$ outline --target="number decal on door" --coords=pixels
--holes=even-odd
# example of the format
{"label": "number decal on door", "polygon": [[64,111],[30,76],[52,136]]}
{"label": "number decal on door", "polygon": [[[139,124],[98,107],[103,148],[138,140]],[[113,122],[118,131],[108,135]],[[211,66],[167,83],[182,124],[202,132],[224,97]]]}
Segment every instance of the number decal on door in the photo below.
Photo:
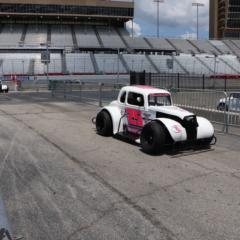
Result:
{"label": "number decal on door", "polygon": [[143,125],[142,112],[140,110],[132,109],[127,108],[126,110],[128,122],[129,124],[134,126],[143,127]]}

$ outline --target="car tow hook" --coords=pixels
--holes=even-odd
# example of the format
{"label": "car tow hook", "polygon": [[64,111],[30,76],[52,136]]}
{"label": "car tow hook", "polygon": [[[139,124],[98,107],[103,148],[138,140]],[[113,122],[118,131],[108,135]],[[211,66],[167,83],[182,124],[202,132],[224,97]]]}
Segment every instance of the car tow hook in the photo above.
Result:
{"label": "car tow hook", "polygon": [[96,117],[93,117],[92,120],[91,120],[94,125],[96,124]]}
{"label": "car tow hook", "polygon": [[211,143],[211,145],[216,145],[217,141],[217,137],[215,136],[214,135]]}

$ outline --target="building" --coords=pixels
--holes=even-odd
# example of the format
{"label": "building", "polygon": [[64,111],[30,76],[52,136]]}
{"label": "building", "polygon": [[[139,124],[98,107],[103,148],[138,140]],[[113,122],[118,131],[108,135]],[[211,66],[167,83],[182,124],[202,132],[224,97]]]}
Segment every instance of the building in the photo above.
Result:
{"label": "building", "polygon": [[0,0],[0,22],[3,23],[15,22],[26,23],[36,23],[34,22],[43,23],[50,23],[65,22],[73,24],[73,23],[84,24],[106,24],[110,23],[114,25],[122,26],[127,21],[133,19],[134,10],[134,6],[133,2],[120,1],[98,0],[43,0],[39,1],[35,0]]}
{"label": "building", "polygon": [[212,39],[239,39],[240,37],[240,1],[238,0],[210,0],[210,18],[209,33],[209,37]]}

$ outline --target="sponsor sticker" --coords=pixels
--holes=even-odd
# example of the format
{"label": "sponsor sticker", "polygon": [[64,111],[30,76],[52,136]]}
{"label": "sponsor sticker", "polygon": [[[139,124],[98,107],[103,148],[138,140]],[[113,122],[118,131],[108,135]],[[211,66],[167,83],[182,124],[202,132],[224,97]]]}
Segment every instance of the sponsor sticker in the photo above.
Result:
{"label": "sponsor sticker", "polygon": [[182,131],[180,126],[178,125],[173,125],[172,128],[173,132],[177,133],[181,133]]}

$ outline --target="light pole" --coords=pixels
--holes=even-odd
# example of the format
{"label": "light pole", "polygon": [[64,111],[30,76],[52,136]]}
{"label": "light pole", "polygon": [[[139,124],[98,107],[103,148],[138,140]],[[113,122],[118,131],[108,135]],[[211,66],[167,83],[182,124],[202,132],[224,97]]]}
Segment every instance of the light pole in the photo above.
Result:
{"label": "light pole", "polygon": [[199,13],[199,9],[197,8],[202,7],[205,5],[203,3],[195,2],[191,4],[193,5],[191,6],[196,7],[197,11],[197,41],[199,37],[199,15],[198,17]]}
{"label": "light pole", "polygon": [[160,10],[159,12],[160,4],[161,3],[165,2],[163,1],[165,0],[153,0],[155,4],[156,2],[157,4],[157,36],[159,39],[159,32],[160,20],[159,22],[160,18],[159,14]]}
{"label": "light pole", "polygon": [[[133,18],[132,18],[132,38],[134,37],[134,22],[133,22],[134,21],[134,12],[133,12]],[[134,0],[132,2],[134,6]],[[133,9],[135,9],[133,8]],[[133,10],[133,11],[135,11]]]}

